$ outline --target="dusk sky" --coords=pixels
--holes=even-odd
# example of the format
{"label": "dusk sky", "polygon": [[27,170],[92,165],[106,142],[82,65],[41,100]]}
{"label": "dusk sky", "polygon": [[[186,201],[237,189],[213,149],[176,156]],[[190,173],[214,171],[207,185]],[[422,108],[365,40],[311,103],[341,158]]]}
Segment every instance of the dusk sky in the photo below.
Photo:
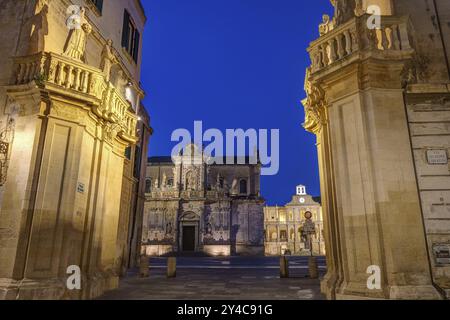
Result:
{"label": "dusk sky", "polygon": [[315,137],[303,129],[304,113],[300,101],[305,97],[304,84],[305,71],[310,62],[306,50],[310,42],[318,37],[318,27],[324,13],[332,14],[332,7],[329,0],[306,1],[302,0],[143,0],[148,20],[144,36],[142,83],[147,96],[144,102],[151,116],[154,133],[150,143],[150,156],[169,155],[176,143],[171,141],[171,134],[175,129],[184,128],[193,131],[194,121],[203,121],[204,128],[232,129],[280,129],[280,170],[277,176],[262,177],[262,194],[269,205],[283,205],[290,201],[296,185],[305,184],[309,194],[320,195]]}

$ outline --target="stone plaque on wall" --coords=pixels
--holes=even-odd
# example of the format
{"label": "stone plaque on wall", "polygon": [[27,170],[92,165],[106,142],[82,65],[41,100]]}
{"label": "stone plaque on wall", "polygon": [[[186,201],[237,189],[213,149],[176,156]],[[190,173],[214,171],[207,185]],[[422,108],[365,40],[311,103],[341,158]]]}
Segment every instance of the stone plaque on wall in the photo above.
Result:
{"label": "stone plaque on wall", "polygon": [[447,151],[444,149],[435,150],[437,149],[433,150],[427,150],[427,158],[428,164],[433,165],[439,165],[448,164],[448,160]]}
{"label": "stone plaque on wall", "polygon": [[450,265],[450,243],[437,243],[433,244],[433,252],[436,260],[436,264],[439,265]]}

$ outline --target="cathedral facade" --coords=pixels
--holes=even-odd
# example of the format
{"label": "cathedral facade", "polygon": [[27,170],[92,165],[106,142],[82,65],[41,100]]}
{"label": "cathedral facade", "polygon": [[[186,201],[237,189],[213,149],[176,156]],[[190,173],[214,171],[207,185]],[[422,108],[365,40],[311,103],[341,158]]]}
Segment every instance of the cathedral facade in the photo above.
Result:
{"label": "cathedral facade", "polygon": [[228,164],[230,159],[224,159],[224,164],[209,164],[204,154],[195,147],[191,146],[194,151],[174,157],[154,157],[149,159],[147,170],[146,193],[143,228],[143,251],[146,255],[155,256],[184,253],[189,254],[204,254],[214,256],[245,255],[262,255],[264,251],[264,224],[263,211],[264,201],[260,193],[260,164],[248,157],[243,161],[232,160],[233,164]]}

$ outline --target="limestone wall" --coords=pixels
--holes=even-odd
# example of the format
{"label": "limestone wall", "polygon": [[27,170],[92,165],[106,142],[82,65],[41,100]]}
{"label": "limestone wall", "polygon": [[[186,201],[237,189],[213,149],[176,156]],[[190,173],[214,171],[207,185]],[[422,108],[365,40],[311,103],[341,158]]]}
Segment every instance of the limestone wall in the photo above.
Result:
{"label": "limestone wall", "polygon": [[432,265],[432,271],[434,279],[438,285],[449,293],[450,289],[450,171],[448,159],[450,147],[450,128],[447,123],[450,119],[450,105],[447,99],[450,97],[450,90],[445,89],[439,94],[425,93],[425,88],[419,85],[410,87],[410,93],[407,98],[408,108],[408,116],[419,189],[421,200],[424,223],[427,239],[429,258]]}
{"label": "limestone wall", "polygon": [[[120,92],[99,68],[100,53],[108,36],[117,38],[122,26],[123,13],[115,18],[118,13],[108,9],[109,5],[105,2],[105,20],[88,10],[89,23],[99,25],[87,39],[86,60],[81,61],[62,55],[69,30],[65,24],[67,6],[73,2],[55,0],[43,1],[2,1],[0,6],[1,32],[5,44],[0,50],[5,64],[0,70],[1,126],[12,118],[14,125],[14,138],[10,143],[8,176],[1,190],[0,215],[0,298],[14,299],[47,298],[91,298],[117,287],[122,258],[128,229],[118,227],[127,226],[133,208],[124,208],[123,200],[133,198],[133,185],[123,188],[125,147],[136,143],[136,117]],[[82,290],[68,291],[66,286],[67,268],[72,265],[80,266],[82,281]],[[136,95],[131,105],[138,103],[141,93],[139,86],[139,66],[121,63],[120,67],[135,85]],[[120,1],[120,3],[136,13],[138,1]],[[109,119],[106,112],[99,112],[100,107],[111,111],[114,117]],[[12,66],[17,57],[31,54],[19,63]],[[107,99],[106,90],[114,97],[114,105]],[[122,55],[117,49],[119,60]]]}
{"label": "limestone wall", "polygon": [[[450,28],[449,24],[450,20],[449,14],[450,10],[450,3],[445,0],[436,0],[436,9],[433,1],[394,0],[395,11],[397,15],[410,15],[414,31],[411,35],[413,40],[413,44],[419,56],[423,58],[420,67],[424,69],[426,81],[430,83],[436,83],[447,82],[449,78],[446,62],[446,57],[450,57],[449,47],[450,39]],[[440,25],[438,22],[438,16],[440,19]]]}

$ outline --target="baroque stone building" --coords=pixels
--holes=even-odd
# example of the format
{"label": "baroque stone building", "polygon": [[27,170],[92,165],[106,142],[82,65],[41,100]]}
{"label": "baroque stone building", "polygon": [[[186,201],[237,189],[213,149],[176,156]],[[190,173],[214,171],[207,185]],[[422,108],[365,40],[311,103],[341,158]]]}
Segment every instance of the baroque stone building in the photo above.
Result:
{"label": "baroque stone building", "polygon": [[[148,140],[151,133],[148,117],[140,102],[144,94],[139,85],[141,58],[141,37],[146,18],[140,2],[136,0],[108,1],[81,0],[77,1],[55,0],[2,0],[0,4],[0,55],[0,146],[0,299],[69,299],[92,298],[118,286],[118,278],[127,266],[135,264],[140,229],[139,223],[142,212],[145,181],[139,174],[145,166]],[[81,290],[67,290],[68,268],[77,274],[80,270]]]}
{"label": "baroque stone building", "polygon": [[[265,206],[264,211],[265,245],[265,254],[269,256],[290,255],[325,255],[325,246],[323,234],[323,226],[322,209],[320,203],[313,197],[307,194],[305,186],[299,185],[296,189],[296,193],[292,198],[291,202],[282,207],[277,206],[273,207]],[[314,234],[308,234],[307,228],[305,224],[308,219],[314,223]]]}
{"label": "baroque stone building", "polygon": [[223,164],[209,164],[207,155],[194,145],[190,145],[177,157],[154,157],[149,159],[147,170],[146,200],[143,227],[143,252],[150,256],[167,254],[200,252],[209,255],[262,255],[264,242],[263,200],[260,193],[260,164],[248,157],[241,164],[237,164],[239,159],[231,159],[233,164],[227,164],[230,159],[224,159]]}
{"label": "baroque stone building", "polygon": [[[446,0],[421,1],[417,0],[359,0],[346,1],[334,0],[335,14],[333,20],[326,16],[320,28],[320,37],[311,43],[308,49],[313,64],[307,69],[306,86],[307,98],[303,101],[306,115],[304,127],[317,136],[328,271],[322,283],[322,291],[331,299],[354,297],[401,299],[429,299],[450,298],[450,184],[449,165],[450,131],[448,124],[450,113],[450,2]],[[381,287],[371,290],[367,284],[369,266],[379,266]],[[373,15],[373,8],[381,14],[381,19]],[[375,6],[367,13],[368,5]]]}

